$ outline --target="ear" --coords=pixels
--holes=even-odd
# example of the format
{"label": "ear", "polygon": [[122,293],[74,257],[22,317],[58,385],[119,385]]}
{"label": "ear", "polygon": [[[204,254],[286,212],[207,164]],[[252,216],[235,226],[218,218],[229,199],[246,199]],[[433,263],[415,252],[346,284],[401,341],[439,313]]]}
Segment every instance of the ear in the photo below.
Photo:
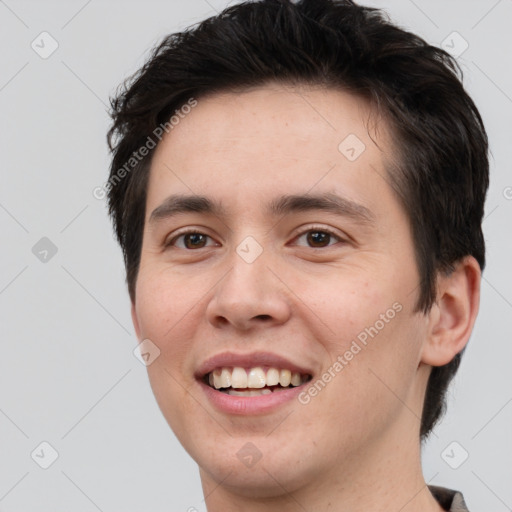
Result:
{"label": "ear", "polygon": [[136,307],[134,302],[132,302],[131,305],[131,311],[132,323],[133,323],[137,338],[139,342],[143,340],[141,340],[140,332],[140,328],[136,311]]}
{"label": "ear", "polygon": [[428,314],[428,327],[427,338],[423,346],[421,361],[432,366],[441,366],[449,363],[465,346],[469,339],[478,313],[480,298],[481,270],[479,264],[473,256],[466,256],[455,265],[455,269],[448,275],[441,273],[437,276],[437,300]]}

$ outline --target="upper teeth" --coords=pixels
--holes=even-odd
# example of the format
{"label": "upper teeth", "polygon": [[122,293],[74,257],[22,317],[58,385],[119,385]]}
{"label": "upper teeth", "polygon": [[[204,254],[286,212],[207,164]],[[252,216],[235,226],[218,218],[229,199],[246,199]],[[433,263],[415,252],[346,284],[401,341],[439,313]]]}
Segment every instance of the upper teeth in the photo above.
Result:
{"label": "upper teeth", "polygon": [[284,387],[291,385],[298,386],[308,378],[308,375],[303,376],[299,373],[284,369],[270,368],[265,372],[262,367],[255,367],[247,370],[241,367],[236,367],[232,368],[226,367],[216,369],[209,374],[209,384],[217,389],[230,387],[239,389],[250,388],[262,388],[269,386],[280,385]]}

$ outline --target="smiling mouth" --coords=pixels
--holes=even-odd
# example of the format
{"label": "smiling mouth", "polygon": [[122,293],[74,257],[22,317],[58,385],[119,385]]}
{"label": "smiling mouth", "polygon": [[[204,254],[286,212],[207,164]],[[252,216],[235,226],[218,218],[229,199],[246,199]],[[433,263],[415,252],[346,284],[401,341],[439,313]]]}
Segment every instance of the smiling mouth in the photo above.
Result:
{"label": "smiling mouth", "polygon": [[313,378],[310,374],[303,374],[286,369],[259,367],[248,368],[238,367],[222,367],[214,370],[204,375],[203,382],[219,392],[235,396],[259,396],[278,392],[297,387],[307,382]]}

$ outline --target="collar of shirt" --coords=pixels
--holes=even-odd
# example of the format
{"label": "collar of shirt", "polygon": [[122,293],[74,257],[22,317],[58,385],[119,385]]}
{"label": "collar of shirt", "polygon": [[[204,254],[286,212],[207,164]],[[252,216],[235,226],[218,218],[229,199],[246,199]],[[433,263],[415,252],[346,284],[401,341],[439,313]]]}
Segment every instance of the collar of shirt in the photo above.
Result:
{"label": "collar of shirt", "polygon": [[461,492],[443,487],[430,485],[428,487],[434,497],[439,503],[443,509],[449,512],[469,512]]}

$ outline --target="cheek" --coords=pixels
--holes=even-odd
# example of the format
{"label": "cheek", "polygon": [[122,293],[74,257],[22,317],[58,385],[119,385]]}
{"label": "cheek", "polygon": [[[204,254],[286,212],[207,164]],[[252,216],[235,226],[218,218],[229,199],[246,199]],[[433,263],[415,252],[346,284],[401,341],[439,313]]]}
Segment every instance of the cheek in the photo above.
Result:
{"label": "cheek", "polygon": [[423,333],[421,325],[416,316],[411,313],[410,306],[399,302],[400,295],[392,283],[380,279],[353,281],[349,279],[341,279],[337,282],[307,288],[308,306],[321,318],[322,322],[312,320],[309,327],[315,339],[321,342],[328,355],[321,380],[327,382],[324,389],[320,383],[317,402],[318,410],[335,421],[345,425],[349,423],[357,430],[357,425],[371,425],[380,420],[374,414],[387,414],[401,406],[394,393],[400,396],[406,395],[416,371]]}
{"label": "cheek", "polygon": [[194,314],[194,308],[198,307],[204,291],[197,280],[184,280],[168,269],[159,271],[155,267],[152,272],[143,272],[138,276],[136,304],[137,315],[142,336],[149,338],[160,346],[164,346],[172,342],[176,338],[181,339],[182,335]]}
{"label": "cheek", "polygon": [[364,338],[355,333],[331,352],[332,360],[336,360],[341,353],[342,368],[336,367],[337,371],[330,370],[336,375],[329,384],[330,388],[321,399],[325,402],[319,407],[330,416],[324,420],[343,425],[357,438],[357,432],[365,431],[366,435],[373,436],[384,429],[402,413],[405,405],[412,410],[418,409],[411,392],[414,382],[418,364],[422,337],[421,328],[415,318],[402,310],[383,325],[374,321],[370,328],[365,328],[358,333],[365,333]]}
{"label": "cheek", "polygon": [[379,315],[388,313],[386,319],[395,316],[396,312],[392,307],[394,301],[390,298],[394,295],[384,286],[376,286],[367,279],[362,279],[354,274],[340,272],[337,279],[332,277],[313,281],[301,279],[296,279],[297,283],[302,282],[302,288],[298,290],[297,296],[308,297],[301,306],[303,314],[309,316],[308,328],[312,333],[314,338],[322,343],[330,356],[334,358],[348,350],[353,340],[359,339],[364,342],[369,336],[369,332],[374,332],[373,326],[378,322],[377,328],[384,328]]}
{"label": "cheek", "polygon": [[157,359],[147,368],[150,385],[157,404],[160,410],[168,424],[177,437],[182,441],[189,438],[188,433],[190,429],[189,419],[197,416],[197,404],[187,392],[188,385],[184,385],[179,370],[179,363],[173,362],[172,367],[169,361],[174,361],[175,358],[163,357]]}
{"label": "cheek", "polygon": [[[171,279],[162,272],[156,272],[150,275],[146,273],[140,275],[137,287],[137,301],[136,308],[141,338],[150,340],[158,347],[160,353],[153,363],[147,367],[149,379],[156,399],[162,409],[166,411],[178,411],[186,401],[185,390],[190,384],[190,375],[186,374],[186,363],[197,325],[197,319],[194,307],[201,307],[198,303],[201,297],[201,290],[196,291],[183,283],[176,283],[176,279]],[[177,419],[168,418],[171,423]]]}
{"label": "cheek", "polygon": [[190,385],[189,376],[185,375],[185,363],[189,354],[194,327],[198,323],[194,319],[194,306],[199,301],[192,289],[183,283],[177,283],[175,278],[170,279],[169,272],[156,271],[154,266],[151,272],[142,272],[137,283],[136,309],[141,338],[150,340],[160,349],[160,354],[147,368],[150,385],[158,405],[171,428],[180,439],[185,435],[184,419],[189,413],[190,399],[186,390]]}

